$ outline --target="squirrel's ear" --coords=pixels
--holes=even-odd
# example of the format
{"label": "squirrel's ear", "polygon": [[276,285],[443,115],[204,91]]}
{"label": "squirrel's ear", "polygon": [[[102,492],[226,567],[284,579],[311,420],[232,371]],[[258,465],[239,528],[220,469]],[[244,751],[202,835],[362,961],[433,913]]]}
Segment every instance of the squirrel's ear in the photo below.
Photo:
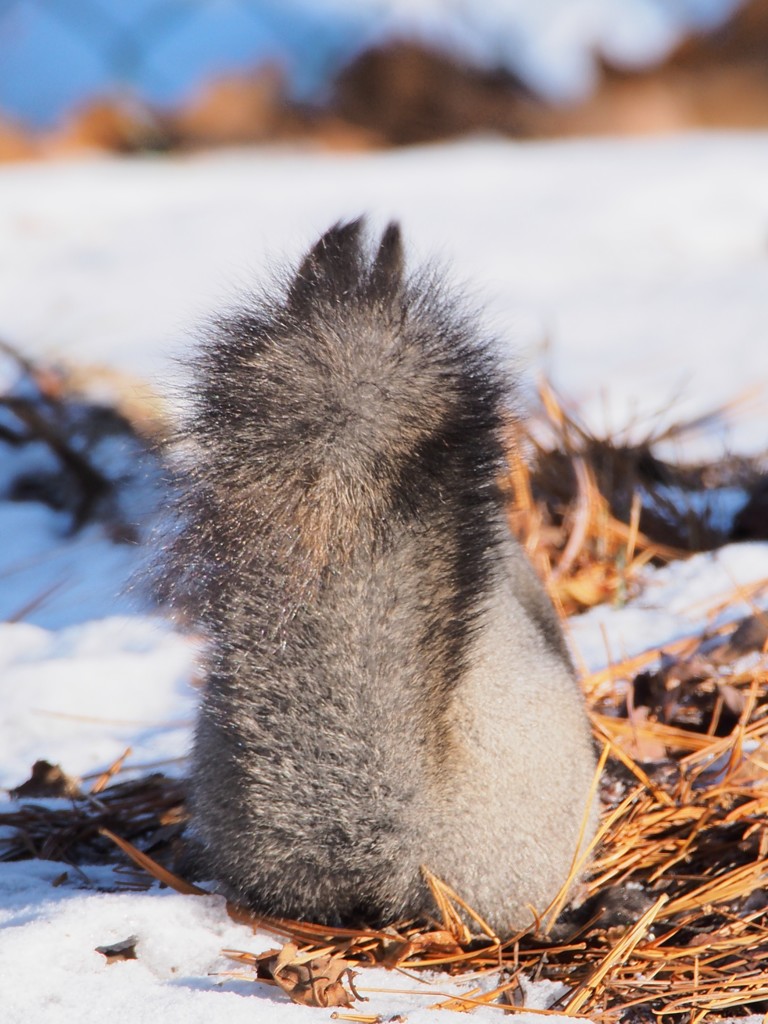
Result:
{"label": "squirrel's ear", "polygon": [[337,223],[323,235],[304,258],[290,286],[288,300],[291,305],[300,304],[312,291],[324,294],[342,294],[353,289],[359,279],[361,255],[360,242],[363,220],[359,218],[346,223]]}
{"label": "squirrel's ear", "polygon": [[392,221],[387,227],[382,237],[370,274],[370,287],[371,295],[375,298],[390,298],[398,293],[402,285],[404,265],[404,258],[402,240],[399,224]]}

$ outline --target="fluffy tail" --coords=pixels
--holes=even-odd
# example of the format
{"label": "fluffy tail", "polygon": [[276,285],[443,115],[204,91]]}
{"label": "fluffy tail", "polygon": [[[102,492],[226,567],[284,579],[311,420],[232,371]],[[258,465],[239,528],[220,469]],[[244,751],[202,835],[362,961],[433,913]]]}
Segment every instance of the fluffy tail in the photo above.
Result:
{"label": "fluffy tail", "polygon": [[[434,273],[405,277],[400,228],[391,223],[374,251],[362,241],[362,220],[333,226],[319,241],[279,292],[218,321],[197,360],[196,393],[190,431],[197,453],[191,467],[200,504],[183,547],[187,572],[213,583],[208,597],[226,592],[228,575],[251,557],[254,539],[285,586],[305,586],[362,551],[370,551],[405,520],[422,519],[434,524],[435,509],[446,505],[443,519],[449,532],[466,528],[475,538],[483,523],[483,504],[497,500],[492,488],[501,460],[499,433],[504,385],[486,349],[477,340],[477,325],[443,291]],[[208,564],[189,564],[191,535],[195,535]]]}

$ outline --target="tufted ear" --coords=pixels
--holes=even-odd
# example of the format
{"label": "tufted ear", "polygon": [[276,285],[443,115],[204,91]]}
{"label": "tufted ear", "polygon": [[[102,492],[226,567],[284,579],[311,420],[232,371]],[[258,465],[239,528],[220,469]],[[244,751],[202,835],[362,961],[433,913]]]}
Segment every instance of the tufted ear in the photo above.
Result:
{"label": "tufted ear", "polygon": [[359,218],[345,223],[338,222],[323,235],[304,258],[291,284],[288,297],[289,306],[303,305],[310,294],[339,297],[359,287],[362,260],[361,239],[363,219]]}
{"label": "tufted ear", "polygon": [[395,222],[390,222],[383,235],[374,261],[371,270],[369,287],[372,298],[377,299],[390,299],[400,291],[402,284],[404,265],[404,257],[401,233],[399,224]]}

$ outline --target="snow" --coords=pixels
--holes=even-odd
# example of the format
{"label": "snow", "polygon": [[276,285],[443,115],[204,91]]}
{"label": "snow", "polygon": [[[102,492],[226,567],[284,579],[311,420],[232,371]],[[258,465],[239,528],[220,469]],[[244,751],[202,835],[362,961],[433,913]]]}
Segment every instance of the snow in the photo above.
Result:
{"label": "snow", "polygon": [[109,363],[168,380],[168,353],[183,351],[191,321],[262,277],[276,257],[295,258],[331,221],[368,212],[376,225],[398,216],[415,255],[443,258],[489,310],[489,324],[533,370],[546,369],[597,430],[615,432],[630,422],[640,434],[649,424],[699,415],[747,393],[749,399],[700,451],[705,455],[726,445],[744,452],[766,448],[765,420],[755,414],[768,389],[768,262],[764,256],[768,231],[768,134],[720,134],[636,140],[596,140],[534,144],[484,140],[365,155],[331,155],[292,150],[248,151],[163,159],[111,159],[3,168],[0,174],[0,335],[29,351]]}
{"label": "snow", "polygon": [[63,765],[71,773],[81,775],[112,763],[130,746],[132,764],[152,763],[183,758],[188,749],[189,732],[196,705],[195,692],[190,683],[192,672],[192,647],[156,618],[112,616],[58,629],[47,629],[24,622],[0,624],[0,669],[3,695],[2,760],[0,767],[0,787],[18,785],[38,757]]}
{"label": "snow", "polygon": [[[598,605],[582,615],[569,620],[568,632],[579,663],[588,671],[597,671],[606,665],[700,632],[704,625],[717,626],[754,613],[755,604],[750,595],[750,585],[768,579],[768,544],[752,542],[729,546],[657,569],[647,568],[641,574],[641,593],[622,608]],[[733,596],[741,592],[741,599]]]}
{"label": "snow", "polygon": [[[220,955],[222,948],[258,953],[274,947],[276,942],[228,919],[222,897],[186,897],[168,891],[126,894],[85,892],[77,877],[51,888],[62,873],[62,864],[35,862],[4,865],[0,877],[0,993],[4,1023],[77,1024],[156,1024],[157,1020],[202,1024],[225,1019],[230,1024],[251,1024],[256,1019],[275,1024],[299,1024],[329,1020],[331,1011],[291,1005],[279,990],[222,976],[226,972],[244,973],[242,968]],[[449,996],[469,992],[477,981],[453,981],[445,976],[421,975],[421,982],[401,973],[367,969],[358,973],[354,985],[370,1001],[358,1004],[362,1013],[407,1014],[408,1024],[447,1024],[447,1011],[429,1008]],[[137,959],[107,965],[95,948],[135,936]],[[113,884],[109,869],[88,869],[88,877],[96,886]],[[539,991],[532,985],[531,1009],[545,1004],[551,986],[546,982]],[[473,1016],[478,1021],[498,1020],[498,1009],[478,1009]],[[520,1024],[534,1024],[541,1018],[532,1014],[515,1015]],[[553,1015],[553,1024],[563,1024],[574,1019]],[[33,977],[35,982],[19,985],[19,979]]]}
{"label": "snow", "polygon": [[[165,391],[174,391],[195,319],[262,277],[275,255],[293,258],[331,221],[369,210],[375,227],[399,216],[415,257],[436,254],[489,310],[487,320],[506,356],[534,375],[545,369],[593,427],[640,433],[651,423],[704,413],[751,388],[753,399],[718,421],[684,450],[698,455],[765,451],[768,299],[768,135],[718,135],[647,140],[522,144],[485,139],[392,153],[346,156],[282,149],[167,158],[99,159],[0,167],[0,336],[29,355],[98,362],[152,377]],[[0,502],[0,786],[19,785],[36,758],[47,758],[77,776],[101,772],[130,745],[129,765],[169,762],[165,770],[182,771],[195,708],[194,643],[151,612],[132,585],[142,555],[140,546],[114,543],[103,524],[72,534],[66,516],[32,502]],[[28,1022],[259,1019],[282,1024],[328,1019],[328,1012],[294,1006],[278,991],[221,975],[234,968],[221,949],[266,950],[275,940],[229,920],[220,897],[186,897],[153,888],[146,892],[109,891],[117,878],[110,868],[73,869],[50,862],[0,864],[0,1015],[4,1023]],[[601,607],[571,621],[569,634],[578,658],[590,669],[747,611],[749,604],[720,607],[725,597],[768,576],[768,543],[733,546],[660,569],[645,568],[641,593],[623,607]],[[412,1024],[451,1019],[431,1006],[465,982],[368,971],[356,980],[361,988],[384,988],[361,1011],[405,1015]],[[94,947],[137,935],[139,959],[108,965]],[[19,469],[21,456],[0,447],[0,487],[6,488]],[[498,1010],[477,1010],[478,1020],[496,1019]],[[22,458],[44,462],[46,453],[29,450]],[[547,994],[533,989],[530,1005]]]}

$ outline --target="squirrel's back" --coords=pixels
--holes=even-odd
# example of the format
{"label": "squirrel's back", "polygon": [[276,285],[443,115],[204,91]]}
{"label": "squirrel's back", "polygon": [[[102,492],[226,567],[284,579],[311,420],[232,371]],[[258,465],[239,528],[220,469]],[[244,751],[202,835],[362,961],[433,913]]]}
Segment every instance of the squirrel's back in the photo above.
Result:
{"label": "squirrel's back", "polygon": [[502,933],[530,923],[530,904],[541,913],[568,876],[583,821],[593,819],[587,801],[595,764],[584,709],[553,609],[507,530],[497,480],[502,469],[506,384],[475,325],[432,273],[405,278],[398,228],[388,227],[375,253],[362,243],[360,221],[330,229],[277,296],[264,298],[216,323],[198,358],[194,407],[189,426],[191,486],[168,570],[210,637],[208,680],[196,730],[192,809],[210,873],[224,881],[232,893],[264,913],[336,921],[383,919],[433,912],[421,865],[442,877]]}

